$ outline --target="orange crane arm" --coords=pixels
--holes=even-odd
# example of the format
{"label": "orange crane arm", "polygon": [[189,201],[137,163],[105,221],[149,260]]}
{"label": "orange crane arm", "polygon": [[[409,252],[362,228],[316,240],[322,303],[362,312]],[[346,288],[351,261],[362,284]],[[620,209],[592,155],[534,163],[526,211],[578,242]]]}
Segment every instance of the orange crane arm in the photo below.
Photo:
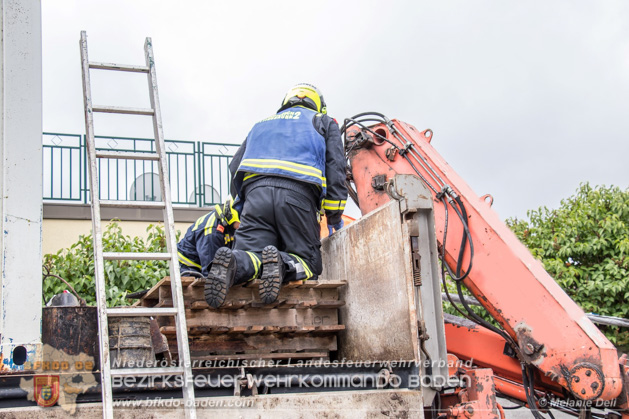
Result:
{"label": "orange crane arm", "polygon": [[[486,201],[477,196],[431,145],[432,130],[421,132],[414,127],[398,120],[383,119],[384,123],[368,126],[350,119],[345,128],[346,149],[360,209],[364,215],[392,199],[387,192],[387,181],[397,174],[414,174],[422,178],[433,191],[436,232],[439,245],[452,272],[460,273],[464,284],[512,338],[521,361],[534,366],[553,381],[570,391],[575,397],[585,400],[601,399],[608,400],[618,398],[623,388],[623,377],[616,349],[554,280],[501,220]],[[448,206],[457,196],[465,211],[459,219],[451,206],[447,223]],[[444,231],[447,227],[447,239],[443,250]],[[461,240],[467,232],[470,240]],[[467,220],[467,231],[463,221]],[[471,245],[474,253],[471,259]]]}

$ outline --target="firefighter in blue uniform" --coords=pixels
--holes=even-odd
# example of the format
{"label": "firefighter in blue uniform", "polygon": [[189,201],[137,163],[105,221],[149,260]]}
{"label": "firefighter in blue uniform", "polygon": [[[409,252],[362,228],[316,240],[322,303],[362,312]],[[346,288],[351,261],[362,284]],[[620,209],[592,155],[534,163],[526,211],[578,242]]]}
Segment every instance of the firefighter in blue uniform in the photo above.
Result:
{"label": "firefighter in blue uniform", "polygon": [[305,279],[316,279],[322,270],[320,247],[320,214],[324,210],[329,224],[335,231],[343,227],[342,215],[347,197],[344,153],[339,127],[335,120],[326,115],[326,106],[323,97],[316,87],[308,84],[299,84],[290,89],[277,113],[255,124],[230,164],[232,175],[232,195],[237,195],[243,204],[240,227],[235,236],[234,250],[225,247],[218,250],[211,266],[205,286],[205,299],[211,307],[217,308],[224,302],[227,291],[233,285],[261,277],[260,296],[265,304],[276,300],[282,282]]}
{"label": "firefighter in blue uniform", "polygon": [[177,245],[181,276],[199,274],[207,278],[210,265],[218,249],[225,246],[231,247],[234,240],[234,234],[240,223],[238,212],[234,208],[233,201],[230,197],[223,205],[215,205],[213,210],[201,217],[192,225],[188,229],[184,236]]}

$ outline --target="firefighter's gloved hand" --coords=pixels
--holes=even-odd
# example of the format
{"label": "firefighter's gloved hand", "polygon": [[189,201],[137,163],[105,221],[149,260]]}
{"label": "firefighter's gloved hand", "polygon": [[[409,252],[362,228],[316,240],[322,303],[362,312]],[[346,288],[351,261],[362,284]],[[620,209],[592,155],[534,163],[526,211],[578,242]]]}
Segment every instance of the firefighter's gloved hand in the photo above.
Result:
{"label": "firefighter's gloved hand", "polygon": [[342,220],[338,223],[333,225],[328,225],[328,229],[330,237],[332,235],[334,231],[337,231],[341,229],[344,225],[344,221],[341,219]]}

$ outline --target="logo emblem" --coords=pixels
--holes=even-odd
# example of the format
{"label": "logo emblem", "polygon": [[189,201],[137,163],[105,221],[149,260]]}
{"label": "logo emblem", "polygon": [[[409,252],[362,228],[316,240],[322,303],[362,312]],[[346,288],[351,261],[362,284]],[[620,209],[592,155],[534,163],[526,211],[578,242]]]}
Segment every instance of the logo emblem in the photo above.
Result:
{"label": "logo emblem", "polygon": [[34,378],[34,394],[35,400],[39,406],[46,407],[53,406],[58,401],[60,390],[60,385],[59,376],[49,375],[36,375]]}

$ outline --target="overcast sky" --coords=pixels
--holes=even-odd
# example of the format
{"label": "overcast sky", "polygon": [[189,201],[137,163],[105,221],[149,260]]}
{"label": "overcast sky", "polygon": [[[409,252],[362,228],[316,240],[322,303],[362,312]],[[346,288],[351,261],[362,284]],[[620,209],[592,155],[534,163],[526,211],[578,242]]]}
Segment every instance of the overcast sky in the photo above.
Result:
{"label": "overcast sky", "polygon": [[[433,145],[479,196],[491,192],[500,218],[525,217],[526,211],[540,206],[557,207],[561,199],[572,195],[581,182],[629,187],[629,3],[625,1],[329,1],[307,2],[269,1],[212,1],[42,0],[43,49],[44,131],[84,133],[79,46],[80,30],[87,30],[90,60],[142,65],[144,37],[153,38],[165,136],[169,139],[241,143],[254,123],[276,111],[286,90],[297,82],[311,82],[321,89],[327,101],[329,114],[339,120],[364,111],[377,111],[434,132]],[[94,104],[149,106],[145,76],[92,72]],[[128,116],[98,116],[96,134],[152,137],[149,120],[131,123]]]}

